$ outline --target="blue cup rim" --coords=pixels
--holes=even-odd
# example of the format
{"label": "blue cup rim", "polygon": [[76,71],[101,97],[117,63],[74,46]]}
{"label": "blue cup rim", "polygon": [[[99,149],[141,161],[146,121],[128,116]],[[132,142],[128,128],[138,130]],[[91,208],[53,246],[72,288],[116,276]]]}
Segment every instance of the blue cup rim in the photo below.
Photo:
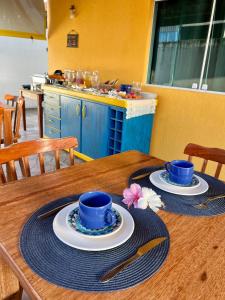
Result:
{"label": "blue cup rim", "polygon": [[[80,202],[83,206],[88,208],[89,209],[100,209],[105,207],[106,206],[111,203],[112,205],[112,197],[107,193],[99,191],[89,191],[91,192],[86,192],[82,194],[79,198],[79,204]],[[83,203],[81,197],[82,199],[82,196],[89,194],[95,194],[95,193],[100,195],[104,195],[108,197],[109,199],[109,203],[106,204],[101,206],[93,207],[86,205]]]}
{"label": "blue cup rim", "polygon": [[[192,162],[185,160],[174,160],[170,162],[171,165],[177,168],[184,169],[186,169],[194,167],[194,164]],[[181,162],[190,164],[190,167],[183,167],[175,165],[177,163],[183,163]]]}

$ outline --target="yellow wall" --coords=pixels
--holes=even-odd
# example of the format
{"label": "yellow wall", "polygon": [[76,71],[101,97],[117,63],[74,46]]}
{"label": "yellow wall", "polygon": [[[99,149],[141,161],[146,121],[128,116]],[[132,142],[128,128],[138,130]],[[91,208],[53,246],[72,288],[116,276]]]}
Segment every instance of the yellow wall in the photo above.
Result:
{"label": "yellow wall", "polygon": [[[65,0],[61,1],[57,0],[50,0],[50,5],[49,54],[49,70],[72,68],[76,69],[78,68],[94,70],[99,70],[103,80],[117,78],[122,82],[126,82],[130,80],[142,80],[145,61],[146,44],[149,28],[149,24],[150,0],[114,0],[110,1],[102,0],[79,0],[73,1]],[[79,48],[66,48],[66,35],[73,29],[79,33]],[[69,19],[69,8],[71,3],[74,3],[77,8],[77,17],[73,20]]]}
{"label": "yellow wall", "polygon": [[[76,68],[95,70],[99,70],[103,80],[119,78],[121,83],[135,80],[144,82],[146,77],[153,9],[153,0],[147,0],[87,0],[65,1],[50,0],[49,5],[49,71],[51,72],[57,69]],[[225,96],[221,95],[149,86],[145,86],[144,90],[158,93],[159,104],[155,118],[151,148],[151,154],[166,160],[185,157],[181,154],[186,144],[190,142],[198,143],[203,145],[225,148]],[[79,48],[75,49],[66,47],[66,35],[73,28],[80,34],[79,41]],[[73,2],[77,8],[77,17],[73,20],[69,19],[69,7]]]}

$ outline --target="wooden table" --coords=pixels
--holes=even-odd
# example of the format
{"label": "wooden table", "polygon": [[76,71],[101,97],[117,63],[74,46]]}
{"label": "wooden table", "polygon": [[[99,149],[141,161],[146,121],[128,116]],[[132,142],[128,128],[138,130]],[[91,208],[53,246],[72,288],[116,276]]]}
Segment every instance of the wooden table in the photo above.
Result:
{"label": "wooden table", "polygon": [[12,112],[15,111],[15,108],[8,105],[3,104],[5,103],[0,102],[0,107],[4,109],[4,113],[3,132],[4,144],[5,146],[9,145],[13,143],[13,137],[12,120]]}
{"label": "wooden table", "polygon": [[[38,113],[38,117],[39,135],[41,139],[43,136],[43,111],[42,104],[44,97],[44,96],[43,92],[27,90],[28,89],[21,89],[19,92],[20,96],[24,98],[25,99],[26,97],[32,100],[38,101],[37,102]],[[24,126],[24,130],[26,130],[26,125],[25,106],[25,102],[26,101],[24,101],[23,116]]]}
{"label": "wooden table", "polygon": [[182,216],[160,211],[159,214],[166,224],[171,235],[171,248],[168,258],[160,271],[147,281],[135,287],[122,291],[107,293],[88,293],[68,290],[47,282],[34,273],[27,265],[19,253],[19,238],[21,229],[29,216],[41,206],[55,199],[75,193],[80,193],[90,190],[96,189],[120,194],[127,185],[127,178],[134,171],[143,167],[162,164],[164,162],[135,151],[130,151],[124,153],[81,164],[49,174],[27,179],[0,187],[0,208],[1,212],[0,225],[0,253],[11,267],[27,292],[34,299],[74,299],[79,300],[98,299],[102,300],[127,299],[143,299],[151,300],[160,299],[165,300],[172,299],[187,300],[200,299],[204,300],[225,299],[225,216],[211,217],[196,217]]}

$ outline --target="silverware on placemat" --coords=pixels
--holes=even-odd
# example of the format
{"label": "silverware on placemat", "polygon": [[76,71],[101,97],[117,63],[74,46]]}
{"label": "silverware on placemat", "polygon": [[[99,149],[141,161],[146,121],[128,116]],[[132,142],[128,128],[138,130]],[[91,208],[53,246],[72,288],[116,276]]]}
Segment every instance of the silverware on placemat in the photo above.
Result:
{"label": "silverware on placemat", "polygon": [[131,257],[121,263],[101,276],[100,281],[104,283],[105,282],[107,282],[120,272],[129,265],[135,261],[140,257],[145,254],[149,251],[157,246],[167,239],[167,237],[158,237],[160,238],[156,238],[148,242],[142,246],[138,248],[136,253]]}
{"label": "silverware on placemat", "polygon": [[71,204],[75,203],[80,199],[73,199],[73,200],[62,205],[58,206],[57,207],[46,212],[39,215],[38,216],[37,218],[40,219],[44,219],[55,214],[65,207]]}
{"label": "silverware on placemat", "polygon": [[136,180],[141,179],[151,174],[153,172],[151,171],[152,172],[147,172],[143,174],[136,176],[132,177],[132,180]]}
{"label": "silverware on placemat", "polygon": [[201,203],[197,204],[198,205],[193,205],[195,208],[200,209],[207,209],[208,207],[208,203],[212,202],[212,201],[220,199],[225,198],[225,194],[220,194],[220,195],[209,197]]}

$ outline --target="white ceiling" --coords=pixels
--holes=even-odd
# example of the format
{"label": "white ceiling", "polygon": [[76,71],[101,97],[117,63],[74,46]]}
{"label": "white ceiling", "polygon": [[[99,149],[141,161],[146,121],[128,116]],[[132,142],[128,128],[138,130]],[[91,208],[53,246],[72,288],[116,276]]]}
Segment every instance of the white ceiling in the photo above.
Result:
{"label": "white ceiling", "polygon": [[40,34],[45,34],[44,24],[45,12],[44,4],[43,0],[0,0],[0,30],[10,30],[24,32],[29,32]]}

